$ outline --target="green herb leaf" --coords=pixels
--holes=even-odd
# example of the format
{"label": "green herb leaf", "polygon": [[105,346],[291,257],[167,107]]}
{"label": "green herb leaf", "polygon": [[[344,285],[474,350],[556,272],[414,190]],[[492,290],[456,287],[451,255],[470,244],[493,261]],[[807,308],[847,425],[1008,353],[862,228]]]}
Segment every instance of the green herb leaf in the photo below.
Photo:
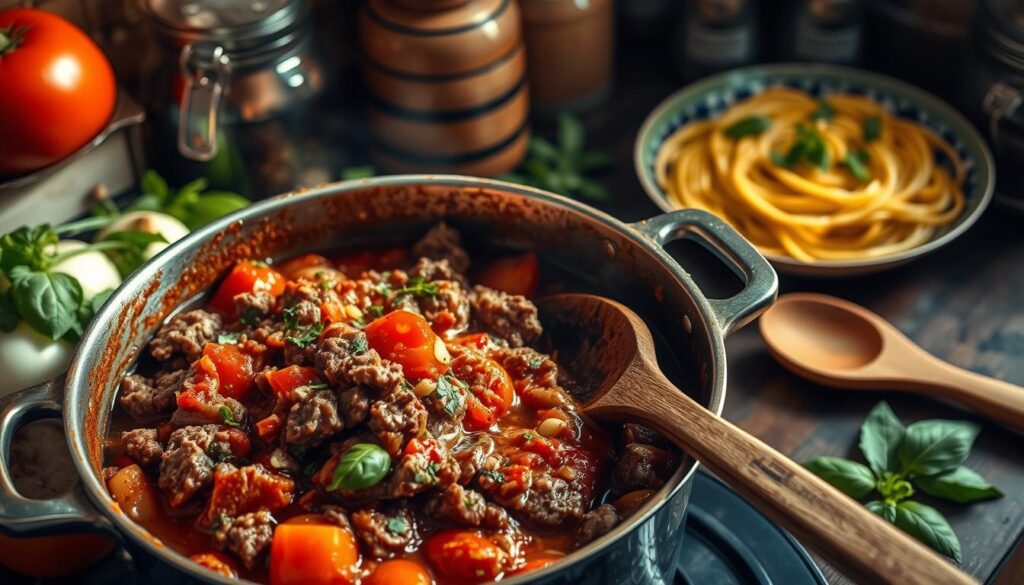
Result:
{"label": "green herb leaf", "polygon": [[935,550],[959,563],[961,559],[961,546],[955,533],[947,521],[937,510],[921,503],[912,501],[904,501],[896,505],[895,525],[917,539]]}
{"label": "green herb leaf", "polygon": [[863,182],[869,181],[872,177],[871,171],[867,168],[866,163],[868,159],[867,153],[863,151],[855,151],[847,154],[847,156],[843,159],[842,164],[848,168],[854,177]]}
{"label": "green herb leaf", "polygon": [[346,168],[341,171],[341,180],[352,180],[370,178],[376,176],[376,171],[373,166],[365,165],[363,166],[355,166]]}
{"label": "green herb leaf", "polygon": [[883,472],[888,471],[894,472],[899,470],[898,449],[903,440],[905,428],[893,412],[887,403],[883,401],[877,404],[867,416],[861,426],[859,447],[870,467],[876,475],[881,476]]}
{"label": "green herb leaf", "polygon": [[355,355],[361,355],[368,350],[368,339],[365,333],[359,332],[349,341],[349,350]]}
{"label": "green herb leaf", "polygon": [[240,333],[235,332],[233,333],[227,333],[218,335],[217,343],[223,345],[232,345],[237,344],[238,340],[240,336]]}
{"label": "green herb leaf", "polygon": [[760,115],[753,115],[739,120],[730,125],[724,130],[724,134],[731,138],[736,139],[748,136],[756,136],[761,134],[771,126],[771,118]]}
{"label": "green herb leaf", "polygon": [[219,415],[222,419],[223,423],[231,427],[240,428],[241,426],[240,422],[236,420],[232,411],[227,405],[222,405],[218,410]]}
{"label": "green herb leaf", "polygon": [[836,111],[834,107],[828,102],[824,100],[818,100],[818,108],[811,115],[811,120],[830,120],[835,117]]}
{"label": "green herb leaf", "polygon": [[504,475],[500,472],[495,470],[484,470],[480,472],[480,475],[485,477],[497,483],[505,483],[506,479]]}
{"label": "green herb leaf", "polygon": [[865,119],[862,124],[863,138],[865,142],[870,142],[876,140],[881,137],[882,123],[881,118],[877,116],[872,116]]}
{"label": "green herb leaf", "polygon": [[583,173],[589,173],[608,169],[614,165],[614,159],[609,155],[603,152],[595,151],[582,153],[577,161],[577,167]]}
{"label": "green herb leaf", "polygon": [[378,318],[384,315],[384,307],[377,305],[373,305],[367,308],[367,312],[375,318]]}
{"label": "green herb leaf", "polygon": [[370,443],[357,443],[342,454],[334,470],[331,483],[327,487],[327,491],[365,489],[377,484],[385,477],[389,470],[391,461],[390,455],[381,446]]}
{"label": "green herb leaf", "polygon": [[80,307],[78,312],[79,326],[71,329],[80,335],[88,324],[113,293],[114,289],[108,289],[99,292],[91,299]]}
{"label": "green herb leaf", "polygon": [[929,420],[912,424],[907,427],[904,439],[898,451],[903,473],[908,476],[925,475],[933,475],[952,470],[963,463],[969,453],[980,430],[979,425],[969,422],[945,420]]}
{"label": "green herb leaf", "polygon": [[255,307],[248,307],[240,317],[240,321],[243,325],[250,326],[255,326],[260,322],[261,314]]}
{"label": "green herb leaf", "polygon": [[818,457],[807,462],[803,465],[813,473],[853,498],[860,498],[866,496],[876,487],[876,477],[869,468],[857,462],[835,457]]}
{"label": "green herb leaf", "polygon": [[561,156],[559,150],[547,140],[538,136],[529,138],[528,147],[528,156],[535,157],[545,161],[554,162]]}
{"label": "green herb leaf", "polygon": [[867,509],[891,523],[895,523],[896,517],[896,504],[893,502],[886,502],[875,500],[864,504]]}
{"label": "green herb leaf", "polygon": [[326,383],[310,383],[306,386],[313,390],[322,390],[329,389],[329,385]]}
{"label": "green herb leaf", "polygon": [[396,516],[388,519],[386,523],[386,527],[387,531],[393,534],[405,534],[409,528],[408,524],[404,518]]}
{"label": "green herb leaf", "polygon": [[0,240],[0,269],[9,275],[14,268],[20,266],[33,270],[47,270],[50,266],[52,255],[52,247],[58,243],[60,236],[47,224],[32,227],[24,226],[4,235]]}
{"label": "green herb leaf", "polygon": [[78,316],[83,300],[83,293],[79,282],[73,277],[63,273],[32,270],[25,266],[16,266],[7,273],[11,283],[10,293],[21,317],[35,330],[55,340],[59,339],[76,327],[80,327]]}
{"label": "green herb leaf", "polygon": [[964,466],[960,466],[953,470],[934,476],[921,476],[915,477],[914,482],[920,490],[930,495],[955,501],[961,503],[969,503],[981,500],[998,498],[1004,495],[998,488],[988,483],[984,478],[974,471]]}
{"label": "green herb leaf", "polygon": [[410,294],[414,296],[436,296],[439,292],[439,288],[437,282],[430,282],[421,276],[417,276],[410,279],[405,286],[394,291],[395,296]]}
{"label": "green herb leaf", "polygon": [[147,261],[147,250],[150,244],[168,242],[162,234],[130,230],[107,234],[101,241],[119,242],[125,244],[123,248],[112,249],[105,252],[117,268],[121,276],[125,278],[141,266]]}
{"label": "green herb leaf", "polygon": [[226,192],[206,192],[187,208],[186,214],[181,219],[191,231],[233,212],[246,207],[250,204],[249,200],[237,194]]}
{"label": "green herb leaf", "polygon": [[302,349],[306,348],[313,344],[318,338],[324,327],[322,323],[317,323],[307,329],[298,336],[286,336],[285,341],[294,345]]}
{"label": "green herb leaf", "polygon": [[582,153],[584,141],[585,131],[581,122],[575,117],[571,115],[562,113],[559,117],[559,128],[558,133],[559,145],[563,153],[571,157],[575,157]]}
{"label": "green herb leaf", "polygon": [[589,179],[583,179],[576,189],[581,197],[594,201],[602,202],[606,202],[611,200],[609,193],[602,184],[597,181]]}
{"label": "green herb leaf", "polygon": [[458,380],[449,374],[447,374],[438,378],[435,391],[442,405],[444,412],[450,417],[454,417],[463,403],[462,391],[462,382]]}
{"label": "green herb leaf", "polygon": [[911,497],[915,492],[911,483],[898,473],[890,472],[886,471],[878,482],[876,488],[888,503],[894,503]]}
{"label": "green herb leaf", "polygon": [[170,194],[169,186],[166,182],[156,171],[149,169],[143,173],[140,183],[141,189],[143,193],[155,196],[156,200],[162,203],[166,202]]}

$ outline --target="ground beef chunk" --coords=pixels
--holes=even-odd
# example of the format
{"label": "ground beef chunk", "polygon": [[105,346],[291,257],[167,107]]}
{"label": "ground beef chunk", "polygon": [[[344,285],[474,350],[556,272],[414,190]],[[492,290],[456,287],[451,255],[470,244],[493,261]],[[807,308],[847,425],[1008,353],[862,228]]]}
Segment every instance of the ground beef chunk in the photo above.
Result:
{"label": "ground beef chunk", "polygon": [[306,386],[307,396],[292,405],[287,418],[284,435],[285,443],[295,445],[318,445],[325,439],[343,430],[345,426],[339,415],[337,401],[333,392],[329,390],[310,391]]}
{"label": "ground beef chunk", "polygon": [[469,255],[463,247],[461,237],[458,231],[441,222],[430,229],[424,237],[415,244],[412,249],[414,256],[423,257],[439,260],[443,259],[448,261],[452,269],[459,273],[464,273],[470,265]]}
{"label": "ground beef chunk", "polygon": [[536,306],[524,296],[512,295],[476,284],[472,290],[469,297],[472,316],[483,329],[504,339],[513,347],[520,347],[533,341],[541,335],[542,331]]}
{"label": "ground beef chunk", "polygon": [[261,510],[256,512],[244,514],[235,519],[225,519],[216,531],[214,537],[217,544],[221,549],[231,551],[241,560],[247,569],[252,570],[257,566],[258,562],[267,551],[272,541],[275,525],[273,516],[267,510]]}
{"label": "ground beef chunk", "polygon": [[186,374],[182,369],[158,375],[154,380],[136,374],[125,376],[121,384],[120,404],[133,418],[140,419],[151,418],[172,411],[176,404],[176,391],[180,390]]}
{"label": "ground beef chunk", "polygon": [[252,322],[260,319],[270,314],[275,304],[276,300],[268,291],[258,291],[256,292],[244,293],[234,296],[233,300],[237,314],[241,317],[244,322]]}
{"label": "ground beef chunk", "polygon": [[558,381],[559,373],[557,364],[547,356],[531,348],[524,347],[507,349],[503,348],[495,350],[490,357],[501,364],[514,382],[517,394],[530,404],[548,408],[561,407],[572,408],[573,401]]}
{"label": "ground beef chunk", "polygon": [[346,388],[359,384],[371,387],[388,394],[399,387],[404,379],[401,366],[382,359],[376,351],[367,347],[366,335],[362,331],[343,325],[335,329],[339,334],[328,337],[319,343],[315,356],[315,364],[320,374],[336,388]]}
{"label": "ground beef chunk", "polygon": [[371,400],[369,391],[366,387],[357,385],[342,391],[338,393],[338,407],[346,427],[351,428],[360,424],[368,418],[370,409]]}
{"label": "ground beef chunk", "polygon": [[587,544],[608,532],[617,525],[620,519],[616,510],[611,504],[604,504],[584,514],[580,523],[577,529],[576,539],[579,546]]}
{"label": "ground beef chunk", "polygon": [[487,502],[481,494],[455,483],[450,485],[442,492],[432,494],[426,505],[427,514],[439,521],[460,526],[474,527],[481,526],[492,529],[501,529],[508,526],[508,516],[505,509],[492,503]]}
{"label": "ground beef chunk", "polygon": [[158,485],[167,494],[169,504],[173,507],[179,507],[212,480],[214,463],[203,447],[187,437],[173,447],[169,445],[162,457],[160,465]]}
{"label": "ground beef chunk", "polygon": [[666,448],[672,445],[656,431],[646,426],[635,423],[624,423],[622,433],[625,443],[641,443]]}
{"label": "ground beef chunk", "polygon": [[542,475],[534,478],[531,487],[527,493],[526,501],[517,511],[522,518],[535,525],[546,527],[556,527],[566,522],[578,520],[584,514],[585,506],[584,498],[580,492],[575,490],[565,480]]}
{"label": "ground beef chunk", "polygon": [[435,462],[427,453],[420,452],[400,456],[390,477],[373,488],[365,490],[370,498],[387,499],[408,498],[436,487],[442,488],[455,482],[460,474],[458,463],[452,458],[445,456],[440,463]]}
{"label": "ground beef chunk", "polygon": [[201,358],[203,348],[206,343],[215,342],[223,324],[220,315],[197,309],[178,314],[167,323],[163,325],[149,345],[151,356],[160,361],[165,361],[173,357],[177,354],[182,354],[191,362]]}
{"label": "ground beef chunk", "polygon": [[376,435],[381,445],[394,457],[398,456],[408,441],[413,438],[423,437],[426,432],[427,412],[424,406],[410,390],[399,389],[383,400],[379,400],[371,405],[367,425]]}
{"label": "ground beef chunk", "polygon": [[179,408],[172,413],[171,423],[177,426],[186,426],[210,424],[217,424],[225,422],[221,409],[226,407],[231,413],[232,419],[240,424],[246,419],[249,411],[237,400],[217,394],[213,402],[206,405],[200,410],[195,410]]}
{"label": "ground beef chunk", "polygon": [[379,559],[387,558],[396,554],[405,552],[413,542],[417,539],[416,528],[412,514],[404,507],[391,515],[387,515],[377,510],[372,509],[358,510],[351,515],[351,523],[359,539],[369,556]]}
{"label": "ground beef chunk", "polygon": [[469,483],[473,479],[480,469],[485,459],[493,453],[495,445],[492,437],[487,434],[478,434],[469,445],[461,449],[457,447],[453,456],[460,465],[461,472],[458,482],[464,485]]}
{"label": "ground beef chunk", "polygon": [[352,528],[347,511],[340,506],[330,505],[321,507],[320,512],[330,523],[346,529],[351,532]]}
{"label": "ground beef chunk", "polygon": [[162,446],[157,439],[157,429],[140,428],[125,432],[122,432],[121,436],[125,451],[130,457],[146,468],[160,462],[164,451]]}
{"label": "ground beef chunk", "polygon": [[661,487],[671,475],[679,463],[678,457],[673,453],[663,449],[649,445],[638,443],[630,443],[625,446],[622,454],[616,462],[612,475],[612,483],[616,490],[622,493],[633,490],[646,488],[655,489]]}
{"label": "ground beef chunk", "polygon": [[418,277],[422,278],[428,281],[455,281],[465,285],[465,279],[463,275],[452,268],[450,262],[446,259],[437,260],[426,257],[421,257],[413,268],[408,272],[408,276],[413,278]]}
{"label": "ground beef chunk", "polygon": [[462,285],[455,281],[447,280],[442,280],[432,283],[437,286],[437,294],[417,295],[416,300],[420,312],[436,331],[443,331],[451,329],[461,330],[467,326],[470,316],[470,299]]}

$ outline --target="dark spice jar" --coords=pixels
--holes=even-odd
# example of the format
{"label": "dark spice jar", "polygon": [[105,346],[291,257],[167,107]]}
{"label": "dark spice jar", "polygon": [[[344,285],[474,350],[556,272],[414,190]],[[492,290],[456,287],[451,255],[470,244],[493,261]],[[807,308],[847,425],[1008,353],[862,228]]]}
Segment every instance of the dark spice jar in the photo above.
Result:
{"label": "dark spice jar", "polygon": [[998,179],[997,191],[1002,200],[1024,209],[1024,167],[1020,163],[1024,158],[1024,86],[1024,2],[1009,0],[985,0],[980,6],[975,23],[975,39],[973,53],[965,72],[964,103],[980,126],[987,134],[997,161]]}
{"label": "dark spice jar", "polygon": [[529,100],[519,7],[515,0],[367,0],[360,18],[359,26],[364,75],[368,90],[370,120],[375,140],[374,161],[386,170],[398,172],[429,171],[491,176],[515,168],[524,155],[529,131],[528,126]]}
{"label": "dark spice jar", "polygon": [[149,130],[157,168],[179,182],[203,174],[217,187],[236,190],[258,198],[299,187],[306,157],[300,150],[307,134],[309,108],[324,88],[323,69],[311,41],[308,3],[304,0],[225,0],[204,3],[191,0],[145,0],[144,6],[160,42],[162,61],[161,71],[147,92],[147,106],[157,124]]}

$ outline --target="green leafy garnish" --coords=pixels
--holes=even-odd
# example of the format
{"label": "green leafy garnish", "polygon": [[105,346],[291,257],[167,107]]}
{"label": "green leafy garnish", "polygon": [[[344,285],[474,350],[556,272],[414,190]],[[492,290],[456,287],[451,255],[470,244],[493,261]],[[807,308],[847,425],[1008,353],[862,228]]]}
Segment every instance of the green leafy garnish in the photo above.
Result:
{"label": "green leafy garnish", "polygon": [[316,323],[308,328],[299,335],[297,336],[286,336],[285,341],[294,345],[302,349],[306,348],[313,344],[318,338],[324,327],[322,323]]}
{"label": "green leafy garnish", "polygon": [[824,100],[818,100],[818,108],[811,114],[810,118],[813,120],[830,120],[835,117],[836,111],[834,107],[828,102]]}
{"label": "green leafy garnish", "polygon": [[341,180],[351,180],[368,178],[376,176],[376,171],[373,166],[365,165],[363,166],[355,166],[346,168],[341,171],[340,176]]}
{"label": "green leafy garnish", "polygon": [[886,403],[881,401],[871,412],[862,424],[859,445],[868,465],[836,457],[820,457],[804,463],[809,470],[852,497],[861,499],[876,491],[882,497],[865,503],[868,509],[942,554],[961,562],[961,548],[958,538],[945,518],[936,509],[910,499],[919,491],[935,497],[966,503],[1004,496],[1001,491],[972,470],[962,466],[980,429],[974,423],[945,420],[922,421],[905,428]]}
{"label": "green leafy garnish", "polygon": [[585,150],[585,129],[577,118],[564,113],[559,119],[557,146],[541,136],[532,136],[528,144],[527,155],[515,172],[503,174],[498,177],[511,182],[529,185],[554,192],[596,201],[608,201],[610,197],[602,184],[590,177],[611,167],[613,159],[605,153]]}
{"label": "green leafy garnish", "polygon": [[218,335],[217,343],[223,345],[233,344],[237,344],[238,340],[240,336],[240,333],[226,333]]}
{"label": "green leafy garnish", "polygon": [[867,152],[862,150],[857,150],[848,153],[841,163],[848,168],[853,176],[861,181],[866,181],[870,180],[872,176],[871,172],[866,165],[869,162],[870,158]]}
{"label": "green leafy garnish", "polygon": [[121,231],[108,234],[100,241],[105,242],[123,242],[129,244],[126,248],[109,250],[107,254],[116,267],[122,277],[126,277],[140,267],[148,260],[146,253],[150,243],[165,243],[168,241],[162,235],[143,231]]}
{"label": "green leafy garnish", "polygon": [[500,472],[495,470],[484,470],[480,472],[480,475],[486,477],[491,480],[497,483],[504,483],[506,480],[505,476]]}
{"label": "green leafy garnish", "polygon": [[282,309],[282,318],[285,330],[293,330],[297,328],[297,309],[293,306]]}
{"label": "green leafy garnish", "polygon": [[736,139],[748,136],[755,136],[759,135],[769,128],[771,124],[771,118],[759,115],[752,115],[744,118],[730,125],[724,130],[724,134],[730,138]]}
{"label": "green leafy garnish", "polygon": [[357,443],[344,452],[339,459],[338,464],[334,470],[331,483],[327,487],[327,491],[365,489],[377,484],[384,478],[390,467],[391,459],[389,454],[381,446],[370,443]]}
{"label": "green leafy garnish", "polygon": [[239,428],[241,427],[241,423],[236,420],[232,411],[227,405],[223,405],[217,410],[224,424],[232,427]]}
{"label": "green leafy garnish", "polygon": [[79,310],[83,303],[83,294],[81,286],[75,278],[63,273],[31,269],[25,266],[15,266],[7,275],[11,283],[10,294],[18,313],[32,328],[54,340],[59,339],[80,325],[78,317]]}
{"label": "green leafy garnish", "polygon": [[400,296],[408,294],[415,296],[436,296],[439,292],[439,288],[437,283],[428,281],[422,276],[417,276],[410,279],[405,286],[394,291],[395,296]]}
{"label": "green leafy garnish", "polygon": [[386,529],[393,534],[402,534],[406,533],[409,527],[407,522],[402,517],[392,517],[387,520],[386,525]]}
{"label": "green leafy garnish", "polygon": [[865,142],[870,142],[876,140],[881,137],[882,121],[879,116],[872,116],[865,119],[862,124],[863,138]]}
{"label": "green leafy garnish", "polygon": [[355,355],[361,355],[368,350],[368,337],[363,333],[358,333],[349,341],[349,350]]}
{"label": "green leafy garnish", "polygon": [[318,390],[329,389],[329,384],[320,382],[322,383],[311,383],[307,384],[307,387],[313,390]]}
{"label": "green leafy garnish", "polygon": [[237,194],[224,191],[206,191],[209,182],[204,178],[196,179],[174,192],[159,174],[151,169],[145,172],[141,181],[142,195],[131,205],[125,209],[126,212],[139,211],[155,211],[164,213],[176,218],[186,225],[191,231],[223,216],[248,206],[249,200]]}
{"label": "green leafy garnish", "polygon": [[449,374],[438,377],[435,392],[440,400],[444,411],[449,417],[454,417],[456,413],[462,404],[463,400],[460,390],[464,387],[463,383]]}
{"label": "green leafy garnish", "polygon": [[367,312],[375,318],[378,318],[384,315],[384,307],[377,305],[373,305],[367,308]]}
{"label": "green leafy garnish", "polygon": [[796,135],[787,153],[783,155],[773,152],[770,155],[772,162],[779,166],[790,168],[804,162],[816,167],[823,171],[827,171],[831,164],[831,155],[824,139],[815,127],[802,124],[797,124],[795,128]]}
{"label": "green leafy garnish", "polygon": [[244,325],[251,327],[257,325],[260,321],[262,315],[256,308],[251,307],[246,309],[240,317],[240,322]]}

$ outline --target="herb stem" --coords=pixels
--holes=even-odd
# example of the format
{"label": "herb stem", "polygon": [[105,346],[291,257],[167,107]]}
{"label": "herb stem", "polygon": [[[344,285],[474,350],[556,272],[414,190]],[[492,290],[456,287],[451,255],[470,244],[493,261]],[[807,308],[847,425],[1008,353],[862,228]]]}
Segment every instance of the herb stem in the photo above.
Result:
{"label": "herb stem", "polygon": [[101,217],[91,217],[57,226],[53,228],[53,232],[59,235],[73,235],[100,229],[110,224],[115,218],[111,216],[103,216]]}

